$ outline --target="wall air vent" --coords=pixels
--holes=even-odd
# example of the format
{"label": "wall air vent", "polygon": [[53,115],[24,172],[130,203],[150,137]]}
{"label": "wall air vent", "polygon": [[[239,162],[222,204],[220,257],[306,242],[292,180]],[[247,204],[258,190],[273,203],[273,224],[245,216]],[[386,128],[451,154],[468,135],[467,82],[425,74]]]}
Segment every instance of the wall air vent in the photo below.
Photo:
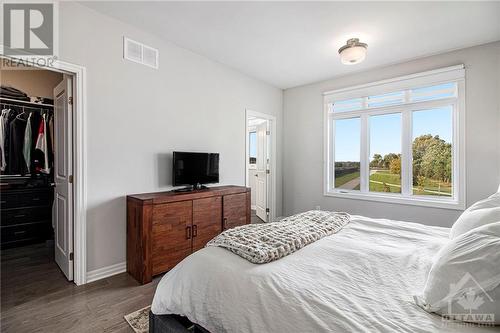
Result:
{"label": "wall air vent", "polygon": [[134,62],[138,63],[157,69],[159,65],[159,53],[157,49],[156,49],[133,40],[126,37],[124,37],[123,44],[123,52],[124,59]]}

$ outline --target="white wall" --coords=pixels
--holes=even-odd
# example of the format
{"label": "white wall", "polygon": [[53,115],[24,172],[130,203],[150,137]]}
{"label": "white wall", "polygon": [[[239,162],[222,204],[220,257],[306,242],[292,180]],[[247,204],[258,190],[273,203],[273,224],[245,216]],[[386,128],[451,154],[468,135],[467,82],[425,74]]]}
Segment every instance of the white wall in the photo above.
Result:
{"label": "white wall", "polygon": [[[171,185],[171,151],[176,150],[220,152],[220,183],[245,185],[245,108],[273,115],[278,118],[278,132],[281,139],[282,109],[282,90],[267,85],[177,46],[162,41],[158,38],[78,4],[69,2],[60,2],[60,56],[62,60],[86,66],[87,72],[87,127],[86,140],[88,155],[87,267],[89,271],[126,261],[126,194],[156,191],[169,189]],[[149,68],[122,59],[122,39],[124,35],[160,49],[159,71]],[[281,174],[278,174],[278,212],[281,212]],[[281,155],[276,160],[281,171]]]}
{"label": "white wall", "polygon": [[285,90],[284,97],[284,117],[283,194],[283,207],[285,215],[314,208],[318,204],[323,209],[337,210],[374,217],[384,217],[393,219],[413,221],[434,225],[451,226],[461,211],[381,203],[366,201],[327,197],[323,197],[323,92],[330,90],[386,79],[399,76],[463,63],[466,67],[466,136],[467,184],[466,199],[468,205],[493,193],[500,182],[500,71],[500,42],[465,49],[355,74],[317,83]]}

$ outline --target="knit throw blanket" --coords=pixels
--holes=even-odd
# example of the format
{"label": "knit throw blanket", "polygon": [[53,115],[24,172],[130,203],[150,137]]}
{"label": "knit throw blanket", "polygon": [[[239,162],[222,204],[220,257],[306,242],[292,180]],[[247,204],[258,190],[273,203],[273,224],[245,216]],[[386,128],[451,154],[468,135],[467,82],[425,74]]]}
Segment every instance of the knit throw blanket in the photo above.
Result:
{"label": "knit throw blanket", "polygon": [[232,252],[249,261],[256,264],[261,264],[271,262],[284,257],[324,237],[334,234],[343,228],[350,220],[350,216],[346,213],[313,210],[291,216],[283,219],[277,222],[245,225],[233,228],[225,231],[210,241],[206,246],[217,246],[225,248]]}

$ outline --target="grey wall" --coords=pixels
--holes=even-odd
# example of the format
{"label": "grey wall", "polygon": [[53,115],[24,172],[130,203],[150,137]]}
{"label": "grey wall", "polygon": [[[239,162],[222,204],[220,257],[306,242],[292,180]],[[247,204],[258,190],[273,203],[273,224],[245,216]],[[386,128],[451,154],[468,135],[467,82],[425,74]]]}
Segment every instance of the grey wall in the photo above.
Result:
{"label": "grey wall", "polygon": [[[221,160],[220,166],[221,183],[245,185],[245,108],[277,116],[278,138],[281,139],[282,111],[282,90],[269,86],[191,52],[168,43],[124,23],[105,16],[79,4],[68,2],[60,2],[60,56],[62,60],[86,66],[87,72],[87,127],[86,140],[88,155],[87,267],[89,271],[125,261],[126,251],[126,205],[125,196],[129,194],[169,189],[171,185],[171,150],[188,150],[219,152]],[[122,39],[124,35],[160,49],[159,71],[149,68],[122,59]],[[278,213],[281,213],[281,174],[278,174]],[[277,154],[277,168],[281,171],[281,155]],[[277,152],[282,152],[280,139]]]}
{"label": "grey wall", "polygon": [[466,142],[467,184],[466,199],[468,205],[495,192],[500,181],[500,56],[500,42],[456,51],[382,68],[372,70],[322,82],[285,90],[284,97],[284,138],[283,173],[284,213],[289,214],[314,208],[318,204],[323,209],[339,210],[361,215],[419,222],[432,225],[451,226],[461,211],[382,203],[327,197],[323,196],[323,92],[336,89],[463,63],[466,67]]}

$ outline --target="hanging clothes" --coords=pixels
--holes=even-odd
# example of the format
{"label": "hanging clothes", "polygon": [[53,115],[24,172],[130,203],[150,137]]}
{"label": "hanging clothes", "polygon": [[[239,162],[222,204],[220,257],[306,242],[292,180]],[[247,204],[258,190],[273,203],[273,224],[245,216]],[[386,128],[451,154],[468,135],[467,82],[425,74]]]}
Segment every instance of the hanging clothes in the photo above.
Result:
{"label": "hanging clothes", "polygon": [[30,114],[27,120],[27,123],[24,136],[23,150],[23,154],[26,165],[28,172],[30,172],[31,168],[31,160],[32,138],[32,130],[31,126],[32,114]]}
{"label": "hanging clothes", "polygon": [[39,112],[33,112],[31,115],[32,142],[31,149],[31,164],[30,168],[31,172],[38,171],[43,167],[43,153],[37,150],[36,149],[36,144],[38,137],[39,128],[41,121],[42,117]]}
{"label": "hanging clothes", "polygon": [[7,116],[7,114],[9,110],[5,109],[1,111],[0,120],[0,160],[1,158],[0,165],[0,170],[5,172],[6,168],[6,162],[5,147],[4,142],[5,144],[5,124]]}
{"label": "hanging clothes", "polygon": [[40,151],[43,155],[43,167],[41,167],[39,171],[43,173],[50,174],[49,157],[49,148],[47,142],[47,128],[46,115],[44,114],[40,123],[39,127],[37,140],[36,145],[36,150]]}
{"label": "hanging clothes", "polygon": [[11,130],[11,124],[14,119],[18,114],[17,110],[12,109],[8,109],[5,115],[4,124],[3,122],[4,128],[4,149],[5,161],[6,165],[4,171],[7,173],[11,173],[9,168],[10,160],[10,154],[11,148],[10,150],[11,136],[10,134]]}
{"label": "hanging clothes", "polygon": [[49,132],[51,151],[54,152],[54,126],[53,122],[54,116],[52,116],[54,115],[50,116],[49,127]]}
{"label": "hanging clothes", "polygon": [[9,174],[18,174],[22,175],[26,174],[27,170],[25,160],[24,162],[23,148],[25,131],[27,123],[27,119],[23,118],[27,115],[23,113],[17,116],[12,120],[10,124],[9,139],[9,154],[7,166]]}
{"label": "hanging clothes", "polygon": [[27,106],[1,102],[3,109],[0,115],[0,170],[2,174],[13,175],[24,175],[27,173],[41,173],[50,174],[52,170],[54,161],[53,154],[53,139],[51,133],[53,130],[53,119],[52,110],[40,107]]}
{"label": "hanging clothes", "polygon": [[50,126],[53,117],[54,116],[47,113],[46,116],[46,135],[47,139],[48,155],[48,164],[50,171],[53,167],[54,161],[54,156],[53,151],[54,153],[53,146],[54,146],[53,139],[53,133]]}

